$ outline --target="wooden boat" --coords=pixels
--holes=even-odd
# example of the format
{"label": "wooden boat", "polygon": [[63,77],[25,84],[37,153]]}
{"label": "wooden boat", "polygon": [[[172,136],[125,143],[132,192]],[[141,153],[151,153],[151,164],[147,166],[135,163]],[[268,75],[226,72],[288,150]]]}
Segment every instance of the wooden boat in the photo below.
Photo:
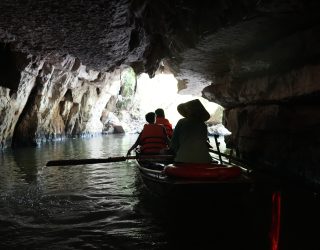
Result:
{"label": "wooden boat", "polygon": [[142,160],[137,159],[138,167],[142,180],[146,187],[150,190],[152,194],[159,196],[181,197],[186,196],[205,196],[218,193],[225,194],[226,192],[236,193],[251,190],[253,183],[248,172],[244,169],[238,166],[223,164],[211,163],[213,164],[174,164],[162,161]]}

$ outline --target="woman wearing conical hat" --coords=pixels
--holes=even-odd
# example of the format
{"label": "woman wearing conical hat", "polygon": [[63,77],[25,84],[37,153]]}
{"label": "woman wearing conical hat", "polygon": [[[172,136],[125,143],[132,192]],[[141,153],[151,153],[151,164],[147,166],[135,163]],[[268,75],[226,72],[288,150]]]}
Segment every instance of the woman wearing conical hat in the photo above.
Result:
{"label": "woman wearing conical hat", "polygon": [[209,153],[209,149],[207,141],[208,137],[207,125],[205,123],[210,117],[210,115],[199,100],[197,99],[191,101],[177,105],[178,112],[185,118],[180,119],[176,125],[174,131],[171,142],[170,149],[174,152],[175,156],[175,162],[192,163],[210,163],[212,159]]}

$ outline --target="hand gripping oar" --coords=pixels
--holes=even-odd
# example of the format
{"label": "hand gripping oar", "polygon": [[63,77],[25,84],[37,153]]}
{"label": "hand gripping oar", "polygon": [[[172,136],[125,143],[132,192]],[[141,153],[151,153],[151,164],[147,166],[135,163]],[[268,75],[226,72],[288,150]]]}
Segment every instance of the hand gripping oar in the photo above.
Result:
{"label": "hand gripping oar", "polygon": [[81,159],[58,160],[54,160],[46,162],[46,166],[59,166],[74,165],[95,164],[100,163],[117,162],[124,161],[132,159],[138,159],[149,160],[157,159],[161,160],[169,158],[173,158],[173,156],[171,155],[142,155],[138,156],[123,156],[117,157],[101,158]]}

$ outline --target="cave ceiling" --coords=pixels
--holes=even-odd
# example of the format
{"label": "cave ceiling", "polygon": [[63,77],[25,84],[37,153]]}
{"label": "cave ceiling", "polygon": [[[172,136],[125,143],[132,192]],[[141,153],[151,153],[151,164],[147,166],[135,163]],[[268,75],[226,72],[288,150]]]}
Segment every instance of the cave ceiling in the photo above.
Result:
{"label": "cave ceiling", "polygon": [[319,40],[319,2],[315,1],[282,0],[278,1],[248,0],[221,1],[161,0],[93,0],[89,1],[77,0],[42,0],[36,1],[0,0],[0,42],[11,46],[15,49],[37,55],[44,56],[53,61],[66,53],[76,57],[87,67],[97,70],[110,71],[119,66],[125,64],[132,66],[137,73],[146,72],[152,76],[158,68],[161,60],[165,61],[180,79],[186,79],[204,87],[209,83],[229,77],[240,79],[250,76],[285,70],[315,59],[320,50],[307,43],[311,40],[315,43]]}

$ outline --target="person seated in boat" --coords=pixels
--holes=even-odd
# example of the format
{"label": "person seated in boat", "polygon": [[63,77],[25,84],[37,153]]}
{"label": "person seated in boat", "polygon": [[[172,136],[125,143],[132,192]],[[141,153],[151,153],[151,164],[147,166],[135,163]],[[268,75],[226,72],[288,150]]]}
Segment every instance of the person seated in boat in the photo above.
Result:
{"label": "person seated in boat", "polygon": [[150,112],[145,115],[146,120],[149,124],[145,124],[143,129],[139,135],[136,141],[127,152],[127,155],[130,155],[131,151],[139,147],[140,154],[165,154],[169,148],[169,145],[170,141],[167,135],[165,127],[161,125],[155,124],[155,114],[154,112]]}
{"label": "person seated in boat", "polygon": [[170,149],[175,155],[174,161],[177,163],[212,163],[212,158],[209,153],[208,137],[208,133],[207,126],[205,123],[210,117],[210,115],[198,98],[185,103],[180,104],[177,106],[177,110],[184,118],[180,119],[176,125],[174,130],[173,135],[171,140]]}
{"label": "person seated in boat", "polygon": [[167,134],[169,138],[171,138],[173,133],[172,125],[166,117],[165,119],[165,114],[163,109],[161,108],[159,108],[155,110],[156,118],[155,124],[163,125],[166,129]]}

